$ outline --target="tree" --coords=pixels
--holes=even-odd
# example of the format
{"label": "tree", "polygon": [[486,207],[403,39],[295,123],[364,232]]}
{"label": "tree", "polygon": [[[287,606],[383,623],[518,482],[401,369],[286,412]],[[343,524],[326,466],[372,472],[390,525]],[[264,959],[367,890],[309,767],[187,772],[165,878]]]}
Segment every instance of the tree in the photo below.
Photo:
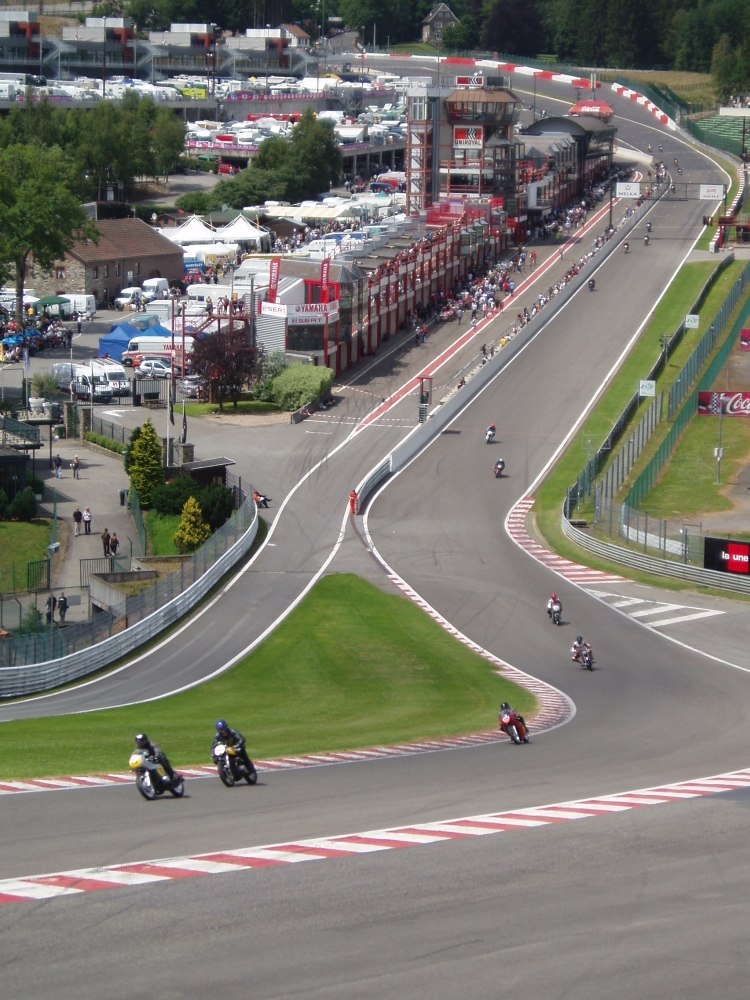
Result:
{"label": "tree", "polygon": [[34,605],[30,605],[23,617],[18,631],[20,635],[41,634],[47,630],[40,611]]}
{"label": "tree", "polygon": [[481,42],[482,47],[496,51],[521,56],[535,56],[539,51],[544,37],[541,19],[535,3],[531,0],[490,0],[483,6],[484,26]]}
{"label": "tree", "polygon": [[194,497],[189,497],[185,502],[179,527],[172,540],[179,550],[187,552],[195,551],[211,534],[211,529],[203,520],[199,503]]}
{"label": "tree", "polygon": [[124,460],[124,471],[129,475],[133,460],[133,447],[136,441],[140,438],[142,429],[140,425],[133,429],[129,437],[128,446],[123,454]]}
{"label": "tree", "polygon": [[42,270],[50,272],[56,260],[61,260],[77,238],[98,242],[98,230],[87,219],[83,208],[71,189],[68,164],[60,148],[47,149],[35,142],[28,145],[13,144],[0,152],[0,279],[5,281],[14,275],[16,298],[16,317],[23,316],[23,295],[26,271],[31,258]]}
{"label": "tree", "polygon": [[296,201],[313,198],[320,194],[329,192],[331,184],[338,182],[343,164],[342,155],[335,140],[332,123],[317,119],[312,109],[308,107],[292,132],[286,161],[280,172],[287,182],[287,200]]}
{"label": "tree", "polygon": [[249,346],[236,335],[231,335],[223,331],[213,334],[205,334],[194,341],[192,367],[195,372],[208,380],[211,401],[218,402],[222,411],[225,398],[230,398],[236,407],[242,392],[246,386],[252,386],[262,371],[261,356],[256,348]]}
{"label": "tree", "polygon": [[185,131],[183,123],[170,109],[162,108],[157,111],[155,124],[151,136],[157,172],[169,176],[175,164],[184,151],[185,141]]}
{"label": "tree", "polygon": [[470,51],[478,47],[479,41],[479,30],[475,19],[472,14],[467,14],[455,25],[449,26],[443,31],[442,40],[445,49],[455,51]]}
{"label": "tree", "polygon": [[205,192],[199,191],[193,191],[180,196],[175,203],[176,207],[189,214],[203,215],[210,211],[211,207],[211,196]]}
{"label": "tree", "polygon": [[150,419],[148,417],[141,428],[141,433],[130,449],[131,456],[129,474],[142,506],[149,506],[151,499],[152,491],[164,481],[162,442],[156,433]]}
{"label": "tree", "polygon": [[7,520],[9,507],[8,498],[5,490],[0,488],[0,520]]}
{"label": "tree", "polygon": [[741,49],[734,49],[729,34],[723,34],[713,49],[711,67],[711,71],[720,100],[725,101],[739,88],[740,78]]}

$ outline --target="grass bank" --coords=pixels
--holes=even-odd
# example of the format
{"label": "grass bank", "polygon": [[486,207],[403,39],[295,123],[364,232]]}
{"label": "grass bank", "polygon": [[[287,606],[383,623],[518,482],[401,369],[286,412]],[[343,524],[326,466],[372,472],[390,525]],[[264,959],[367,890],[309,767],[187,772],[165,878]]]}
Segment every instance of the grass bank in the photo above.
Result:
{"label": "grass bank", "polygon": [[722,445],[724,452],[722,463],[722,485],[716,485],[716,460],[714,450],[718,443],[718,416],[699,416],[695,417],[683,435],[657,485],[648,495],[642,507],[651,517],[666,518],[682,515],[706,514],[731,510],[733,505],[726,495],[727,487],[750,458],[750,427],[744,418],[724,418],[722,422]]}
{"label": "grass bank", "polygon": [[[250,756],[261,757],[358,747],[474,731],[495,725],[499,703],[506,699],[526,715],[534,709],[536,699],[527,691],[499,677],[490,664],[453,638],[408,599],[387,594],[353,575],[334,575],[320,580],[307,597],[257,650],[224,675],[182,694],[139,706],[59,717],[0,723],[0,779],[123,770],[135,731],[144,730],[160,742],[176,765],[206,762],[215,720],[222,716],[247,736]],[[19,756],[17,750],[22,744],[28,752]]]}
{"label": "grass bank", "polygon": [[223,412],[220,408],[218,403],[201,402],[185,403],[185,415],[192,417],[199,417],[221,412],[230,413],[247,413],[254,414],[280,411],[281,407],[277,404],[272,402],[264,402],[256,400],[239,400],[236,407],[231,402],[225,403]]}
{"label": "grass bank", "polygon": [[50,539],[50,524],[48,520],[40,518],[29,522],[0,522],[0,592],[12,592],[17,589],[25,590],[27,585],[27,562],[44,559],[48,554],[46,548]]}
{"label": "grass bank", "polygon": [[181,515],[162,514],[154,510],[145,511],[144,518],[149,547],[149,555],[164,556],[180,554],[173,541],[173,537],[180,524]]}

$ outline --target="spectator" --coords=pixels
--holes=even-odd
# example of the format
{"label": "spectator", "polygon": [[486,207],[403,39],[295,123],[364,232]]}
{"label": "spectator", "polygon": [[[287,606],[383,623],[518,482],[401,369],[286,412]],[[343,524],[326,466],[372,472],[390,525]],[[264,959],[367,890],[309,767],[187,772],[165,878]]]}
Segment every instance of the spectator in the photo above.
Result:
{"label": "spectator", "polygon": [[73,332],[71,328],[67,332],[67,346],[68,350],[72,350],[73,338]]}
{"label": "spectator", "polygon": [[74,527],[74,534],[77,538],[80,532],[80,528],[83,516],[81,511],[79,507],[76,507],[73,513]]}
{"label": "spectator", "polygon": [[45,609],[46,607],[46,612],[45,616],[48,623],[52,622],[57,604],[57,600],[52,593],[50,594],[46,602]]}
{"label": "spectator", "polygon": [[60,622],[64,623],[66,614],[68,609],[68,601],[63,591],[61,595],[58,602],[58,606],[59,618]]}
{"label": "spectator", "polygon": [[55,477],[59,479],[62,478],[62,459],[58,453],[53,460],[54,472]]}
{"label": "spectator", "polygon": [[84,531],[86,535],[91,535],[91,529],[92,515],[88,506],[83,510],[82,518],[84,526]]}
{"label": "spectator", "polygon": [[119,544],[119,539],[114,531],[111,535],[109,543],[110,552],[112,556],[116,555]]}
{"label": "spectator", "polygon": [[76,454],[71,462],[71,467],[73,474],[74,479],[79,479],[80,461]]}
{"label": "spectator", "polygon": [[104,557],[108,557],[110,554],[110,545],[111,537],[109,533],[106,527],[101,534],[101,539],[103,547],[103,551]]}

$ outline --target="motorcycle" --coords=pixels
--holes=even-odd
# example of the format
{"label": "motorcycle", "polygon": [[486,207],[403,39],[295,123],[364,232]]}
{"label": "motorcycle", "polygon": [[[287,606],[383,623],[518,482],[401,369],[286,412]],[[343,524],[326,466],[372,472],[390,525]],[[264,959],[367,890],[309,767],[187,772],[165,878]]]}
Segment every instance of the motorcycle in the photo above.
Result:
{"label": "motorcycle", "polygon": [[162,765],[160,764],[144,750],[136,748],[130,756],[129,763],[131,770],[135,771],[135,780],[137,789],[146,800],[152,800],[168,791],[175,797],[182,797],[184,793],[184,779],[177,774],[173,780],[168,777]]}
{"label": "motorcycle", "polygon": [[623,245],[624,252],[627,253],[629,252],[629,243],[625,242]]}
{"label": "motorcycle", "polygon": [[647,233],[644,237],[644,245],[646,246],[650,245],[649,244],[650,239],[648,234]]}
{"label": "motorcycle", "polygon": [[494,472],[495,478],[501,478],[505,467],[505,462],[501,459],[495,463]]}
{"label": "motorcycle", "polygon": [[491,443],[495,436],[495,430],[491,428],[488,428],[485,435],[486,443]]}
{"label": "motorcycle", "polygon": [[647,231],[649,234],[652,230],[652,224],[649,220],[646,225]]}
{"label": "motorcycle", "polygon": [[249,770],[240,757],[236,748],[222,743],[216,743],[212,749],[212,756],[220,778],[226,787],[233,787],[238,780],[245,779],[249,785],[255,785],[257,781],[257,772],[251,761]]}
{"label": "motorcycle", "polygon": [[595,281],[592,277],[590,280],[589,278],[588,284],[589,290],[593,292],[595,289]]}
{"label": "motorcycle", "polygon": [[526,727],[516,712],[506,712],[501,713],[499,719],[499,724],[501,729],[514,743],[518,745],[529,742],[529,736]]}
{"label": "motorcycle", "polygon": [[549,614],[552,621],[554,625],[561,626],[561,616],[562,608],[560,602],[555,602],[549,610]]}
{"label": "motorcycle", "polygon": [[590,646],[586,646],[581,652],[581,662],[583,667],[589,670],[593,670],[593,654]]}

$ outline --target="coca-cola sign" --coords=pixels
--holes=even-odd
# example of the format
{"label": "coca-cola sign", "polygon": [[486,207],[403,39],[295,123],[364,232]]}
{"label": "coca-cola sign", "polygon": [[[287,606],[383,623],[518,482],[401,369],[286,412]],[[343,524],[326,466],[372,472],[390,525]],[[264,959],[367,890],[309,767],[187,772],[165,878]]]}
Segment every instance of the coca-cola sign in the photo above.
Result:
{"label": "coca-cola sign", "polygon": [[699,391],[698,410],[699,415],[717,415],[721,412],[728,416],[745,416],[750,417],[750,392],[733,392],[729,391],[719,392]]}

